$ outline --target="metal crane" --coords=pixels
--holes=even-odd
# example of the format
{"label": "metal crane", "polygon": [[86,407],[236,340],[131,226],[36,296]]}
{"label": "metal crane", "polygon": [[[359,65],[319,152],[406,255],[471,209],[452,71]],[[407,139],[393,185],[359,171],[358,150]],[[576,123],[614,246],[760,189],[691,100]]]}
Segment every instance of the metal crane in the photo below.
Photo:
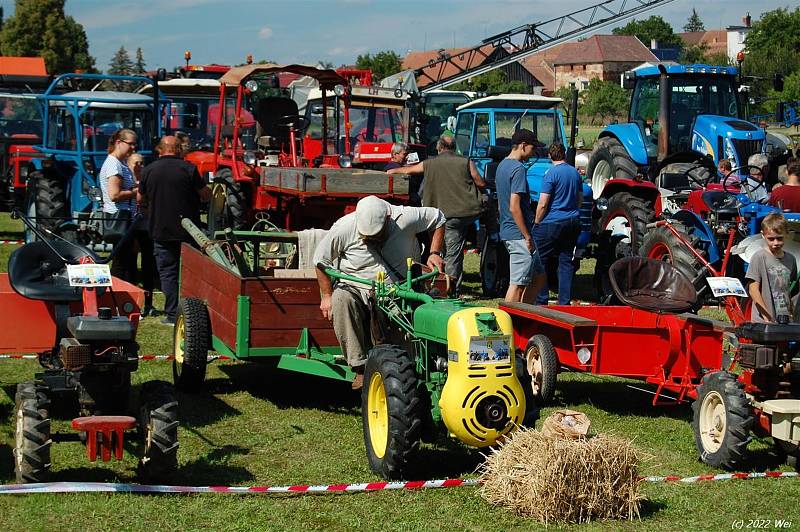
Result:
{"label": "metal crane", "polygon": [[[673,1],[674,0],[606,0],[592,6],[546,21],[523,25],[484,39],[481,44],[462,51],[455,55],[448,54],[443,51],[438,59],[432,60],[425,66],[415,70],[414,74],[417,79],[429,79],[430,83],[420,90],[422,94],[449,86],[514,62],[567,41]],[[503,49],[505,53],[501,56],[486,62],[499,49]],[[456,74],[447,74],[447,65],[452,65],[456,70]]]}

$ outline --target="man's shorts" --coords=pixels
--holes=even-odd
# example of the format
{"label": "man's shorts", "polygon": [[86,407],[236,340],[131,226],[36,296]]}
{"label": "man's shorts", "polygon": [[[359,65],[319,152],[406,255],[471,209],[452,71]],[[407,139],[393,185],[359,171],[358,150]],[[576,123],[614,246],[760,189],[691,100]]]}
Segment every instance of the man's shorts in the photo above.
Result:
{"label": "man's shorts", "polygon": [[528,286],[533,276],[542,273],[545,271],[537,250],[529,251],[525,239],[519,240],[511,240],[503,241],[509,253],[510,275],[510,284],[518,286]]}

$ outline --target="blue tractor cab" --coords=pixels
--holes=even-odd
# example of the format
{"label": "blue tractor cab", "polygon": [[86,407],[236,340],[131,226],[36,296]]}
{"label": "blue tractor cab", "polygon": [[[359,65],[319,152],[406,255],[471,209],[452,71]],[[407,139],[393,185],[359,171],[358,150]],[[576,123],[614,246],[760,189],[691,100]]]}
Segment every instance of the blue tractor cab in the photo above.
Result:
{"label": "blue tractor cab", "polygon": [[[495,170],[499,162],[510,153],[512,135],[521,128],[532,130],[541,144],[527,164],[527,176],[533,204],[538,201],[543,176],[552,165],[548,155],[548,147],[556,141],[569,146],[565,132],[561,98],[522,94],[504,94],[481,98],[459,106],[455,130],[455,136],[458,153],[470,158],[487,182],[486,193],[489,197],[489,207],[487,215],[483,217],[479,234],[479,244],[481,248],[481,273],[484,296],[496,297],[504,294],[508,281],[507,253],[499,238],[498,209],[494,183]],[[583,228],[575,254],[576,262],[581,259],[591,236],[592,190],[584,183],[584,204],[581,209]]]}
{"label": "blue tractor cab", "polygon": [[[96,90],[104,81],[155,85],[155,80],[147,77],[82,74],[64,74],[55,79],[44,93],[39,96],[44,121],[41,145],[35,147],[45,157],[32,160],[25,204],[28,216],[40,227],[48,229],[65,238],[87,244],[102,242],[102,197],[97,176],[108,153],[109,140],[116,130],[123,128],[134,130],[138,135],[137,151],[147,158],[153,154],[153,147],[161,131],[157,115],[158,90],[149,95],[115,91]],[[71,84],[95,82],[93,90],[68,90]],[[26,240],[33,237],[26,234]]]}

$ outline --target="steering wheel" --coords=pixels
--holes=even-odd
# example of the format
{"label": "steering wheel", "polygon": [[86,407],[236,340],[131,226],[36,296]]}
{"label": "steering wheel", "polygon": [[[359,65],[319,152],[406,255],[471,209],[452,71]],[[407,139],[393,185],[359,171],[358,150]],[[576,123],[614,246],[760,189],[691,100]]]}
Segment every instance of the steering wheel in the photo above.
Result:
{"label": "steering wheel", "polygon": [[724,191],[730,194],[736,194],[737,192],[728,189],[728,182],[732,177],[738,180],[741,189],[752,199],[754,193],[763,187],[766,189],[765,176],[761,175],[760,179],[750,174],[750,170],[755,168],[760,174],[763,170],[759,167],[751,165],[743,165],[732,169],[730,173],[724,178],[722,183]]}
{"label": "steering wheel", "polygon": [[302,131],[306,129],[310,125],[310,121],[308,118],[297,115],[286,115],[276,120],[276,126],[280,127],[284,127],[298,131]]}
{"label": "steering wheel", "polygon": [[[709,167],[702,163],[691,165],[686,171],[685,169],[684,174],[690,182],[695,184],[699,187],[703,189],[707,188],[708,184],[716,178],[716,168],[711,172]],[[693,172],[698,169],[704,169],[708,172],[708,176],[704,178],[697,177]]]}
{"label": "steering wheel", "polygon": [[729,116],[734,117],[736,116],[737,107],[736,106],[736,101],[732,101],[730,102],[728,112]]}

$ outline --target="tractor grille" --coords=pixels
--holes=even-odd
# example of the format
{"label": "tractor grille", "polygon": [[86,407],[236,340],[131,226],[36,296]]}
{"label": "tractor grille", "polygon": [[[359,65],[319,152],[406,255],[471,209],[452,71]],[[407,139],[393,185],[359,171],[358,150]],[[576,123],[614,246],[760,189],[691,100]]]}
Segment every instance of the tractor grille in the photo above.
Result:
{"label": "tractor grille", "polygon": [[732,141],[738,157],[740,166],[747,165],[750,156],[754,154],[761,153],[762,141],[756,140],[732,139]]}
{"label": "tractor grille", "polygon": [[64,368],[68,370],[77,370],[82,368],[91,362],[91,357],[90,346],[85,344],[80,344],[75,338],[62,338],[60,345],[60,355]]}

